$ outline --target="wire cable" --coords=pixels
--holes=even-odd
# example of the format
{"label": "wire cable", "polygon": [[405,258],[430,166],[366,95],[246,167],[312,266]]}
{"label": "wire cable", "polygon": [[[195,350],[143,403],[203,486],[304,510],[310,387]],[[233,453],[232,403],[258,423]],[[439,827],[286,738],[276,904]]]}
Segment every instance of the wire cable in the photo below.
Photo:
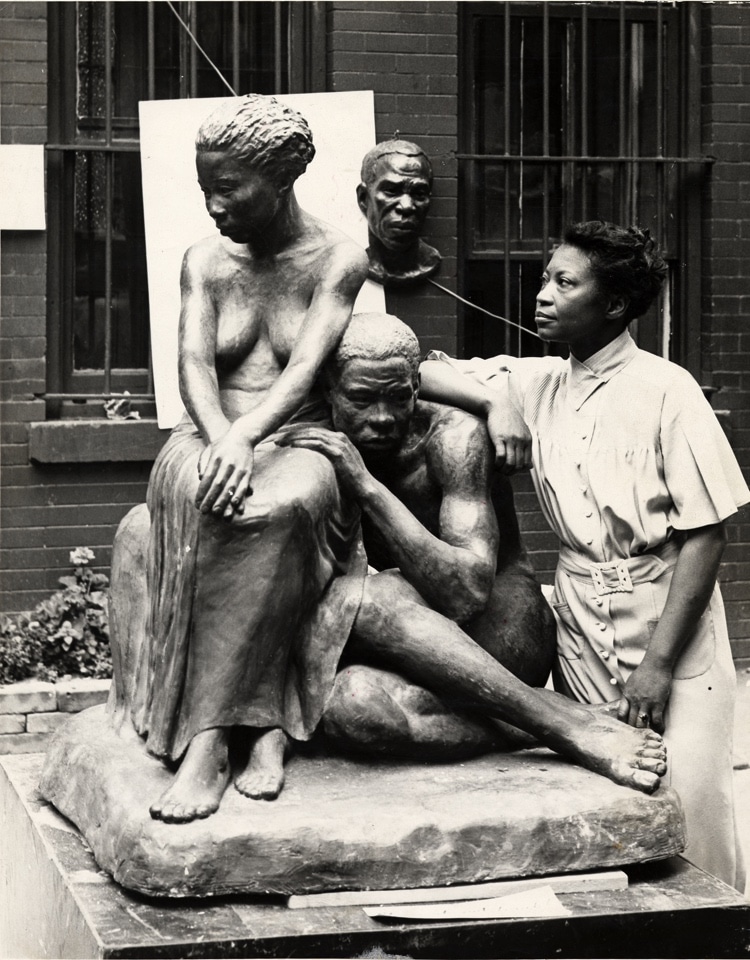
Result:
{"label": "wire cable", "polygon": [[493,313],[465,299],[456,293],[438,283],[429,277],[429,282],[436,287],[466,305],[487,315],[492,318],[497,319],[512,327],[516,328],[522,332],[541,340],[543,339],[535,332],[513,321],[499,315]]}
{"label": "wire cable", "polygon": [[196,47],[205,58],[208,63],[213,69],[233,96],[238,95],[206,52],[190,29],[188,25],[180,15],[170,0],[166,0],[167,4],[190,38]]}

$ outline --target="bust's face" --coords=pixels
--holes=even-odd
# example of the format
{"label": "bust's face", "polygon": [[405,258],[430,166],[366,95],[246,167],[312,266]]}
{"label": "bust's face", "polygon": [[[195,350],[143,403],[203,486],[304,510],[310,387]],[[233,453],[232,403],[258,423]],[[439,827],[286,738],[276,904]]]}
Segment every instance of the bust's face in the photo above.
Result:
{"label": "bust's face", "polygon": [[385,455],[399,445],[406,433],[413,413],[417,395],[415,373],[405,357],[396,356],[386,359],[353,359],[344,364],[327,390],[335,429],[345,433],[363,455],[377,457]]}
{"label": "bust's face", "polygon": [[377,160],[373,171],[374,175],[369,184],[361,184],[357,194],[360,208],[367,218],[369,230],[386,248],[395,252],[407,249],[417,243],[430,205],[431,190],[427,165],[423,158],[399,154],[390,154]]}

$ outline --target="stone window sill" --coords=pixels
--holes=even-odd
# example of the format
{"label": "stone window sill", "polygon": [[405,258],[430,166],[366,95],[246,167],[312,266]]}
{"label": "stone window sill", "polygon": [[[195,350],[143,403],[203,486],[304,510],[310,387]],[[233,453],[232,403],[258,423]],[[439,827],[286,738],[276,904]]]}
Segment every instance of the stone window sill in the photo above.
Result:
{"label": "stone window sill", "polygon": [[29,423],[29,459],[36,464],[148,461],[153,461],[169,434],[169,430],[160,430],[156,420],[151,418],[138,420],[63,420]]}

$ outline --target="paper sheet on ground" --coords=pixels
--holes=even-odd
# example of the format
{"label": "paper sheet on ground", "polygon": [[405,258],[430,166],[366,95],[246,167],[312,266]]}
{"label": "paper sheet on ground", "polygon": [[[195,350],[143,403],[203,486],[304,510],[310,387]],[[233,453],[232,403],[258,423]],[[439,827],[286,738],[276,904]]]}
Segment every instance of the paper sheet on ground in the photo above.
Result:
{"label": "paper sheet on ground", "polygon": [[363,907],[364,912],[374,918],[425,920],[484,919],[528,917],[560,917],[569,916],[571,912],[563,906],[551,886],[547,885],[532,890],[501,897],[475,901],[445,903],[392,905],[373,907]]}
{"label": "paper sheet on ground", "polygon": [[[179,275],[184,252],[192,243],[216,233],[197,184],[194,140],[201,122],[224,98],[140,102],[141,152],[153,370],[159,427],[170,428],[181,418],[183,408],[179,393],[177,369],[177,338],[180,303]],[[367,224],[356,203],[356,193],[362,157],[375,143],[374,103],[372,91],[284,95],[276,98],[301,112],[311,128],[317,155],[294,187],[301,207],[343,231],[362,246],[367,247]],[[383,288],[367,281],[356,303],[355,311],[385,310]]]}

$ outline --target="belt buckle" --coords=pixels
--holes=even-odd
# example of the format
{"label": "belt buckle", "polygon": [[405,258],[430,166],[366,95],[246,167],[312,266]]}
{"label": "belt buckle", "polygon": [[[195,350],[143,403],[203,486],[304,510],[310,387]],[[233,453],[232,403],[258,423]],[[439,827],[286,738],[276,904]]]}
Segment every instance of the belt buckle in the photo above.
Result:
{"label": "belt buckle", "polygon": [[[604,565],[590,564],[591,576],[597,595],[601,596],[617,592],[633,592],[633,584],[625,560],[621,560]],[[608,586],[604,578],[604,570],[610,570],[617,575],[618,582],[617,586]]]}
{"label": "belt buckle", "polygon": [[625,560],[622,560],[617,563],[616,568],[617,573],[620,586],[619,592],[633,592],[633,584]]}

